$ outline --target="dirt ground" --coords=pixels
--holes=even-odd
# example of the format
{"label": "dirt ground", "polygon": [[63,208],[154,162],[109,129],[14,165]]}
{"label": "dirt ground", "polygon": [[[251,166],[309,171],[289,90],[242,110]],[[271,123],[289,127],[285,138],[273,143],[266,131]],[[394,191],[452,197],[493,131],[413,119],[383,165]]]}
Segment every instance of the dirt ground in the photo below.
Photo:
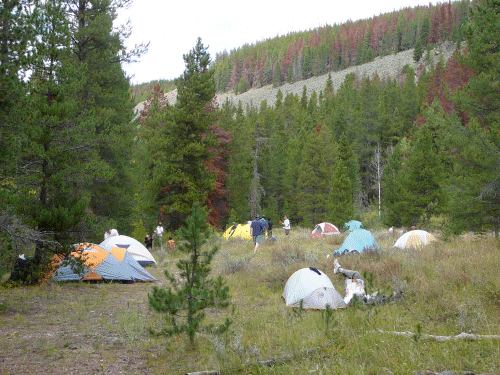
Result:
{"label": "dirt ground", "polygon": [[25,287],[8,290],[0,290],[0,375],[41,374],[152,374],[148,361],[166,349],[146,344],[150,339],[145,321],[150,312],[148,308],[147,294],[152,288],[152,283],[139,283],[135,284],[82,284],[46,285],[39,287]]}

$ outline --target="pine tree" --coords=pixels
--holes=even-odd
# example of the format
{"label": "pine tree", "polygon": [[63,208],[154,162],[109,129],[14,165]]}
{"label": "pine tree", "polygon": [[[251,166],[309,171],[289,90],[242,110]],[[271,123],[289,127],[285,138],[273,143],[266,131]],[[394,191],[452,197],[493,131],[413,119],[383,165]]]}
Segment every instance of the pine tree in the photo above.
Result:
{"label": "pine tree", "polygon": [[158,142],[157,147],[151,151],[158,154],[159,160],[152,170],[153,178],[149,187],[153,192],[155,204],[159,206],[159,215],[168,230],[176,230],[189,215],[193,202],[205,202],[208,195],[213,191],[216,176],[207,169],[207,164],[213,156],[208,149],[216,143],[210,133],[209,128],[214,122],[214,109],[210,106],[215,94],[215,84],[213,78],[213,70],[209,69],[210,61],[210,55],[199,37],[196,46],[184,57],[186,68],[183,74],[176,82],[178,92],[176,104],[163,127],[157,130],[163,134]]}
{"label": "pine tree", "polygon": [[420,38],[418,38],[414,48],[413,58],[416,63],[418,63],[423,55],[424,51],[424,47],[423,46]]}
{"label": "pine tree", "polygon": [[435,140],[437,135],[435,131],[431,128],[430,124],[425,124],[416,133],[413,140],[406,165],[405,177],[402,185],[403,197],[405,204],[405,209],[403,213],[403,224],[408,226],[420,223],[426,224],[430,217],[441,212],[441,209],[444,205],[444,195],[440,184],[442,176],[442,166]]}
{"label": "pine tree", "polygon": [[352,197],[352,185],[350,177],[349,179],[348,169],[343,159],[339,157],[336,161],[332,177],[331,188],[328,198],[328,208],[330,221],[335,224],[340,224],[342,225],[353,218],[354,212],[354,207]]}
{"label": "pine tree", "polygon": [[[209,250],[204,250],[205,245],[210,236],[207,224],[200,205],[195,201],[191,214],[186,221],[186,227],[180,227],[179,234],[182,240],[177,249],[186,254],[189,258],[178,260],[177,267],[180,271],[178,278],[167,270],[164,271],[165,276],[170,283],[172,287],[168,288],[154,286],[152,292],[148,297],[149,303],[152,309],[159,313],[165,314],[165,319],[168,326],[158,333],[169,336],[184,333],[188,335],[190,344],[194,347],[196,332],[222,333],[227,330],[231,323],[229,318],[217,326],[210,324],[204,327],[202,323],[206,316],[207,309],[225,309],[230,305],[231,297],[229,290],[221,276],[214,278],[210,276],[210,264],[218,250],[216,246]],[[151,328],[150,333],[155,333]]]}
{"label": "pine tree", "polygon": [[300,217],[303,225],[313,227],[317,224],[322,221],[326,211],[326,199],[328,191],[327,167],[325,162],[323,144],[319,131],[314,131],[308,138],[306,143],[302,152],[302,162],[299,169],[298,178],[298,200],[297,204]]}
{"label": "pine tree", "polygon": [[[22,139],[16,125],[25,123],[24,116],[28,114],[23,110],[26,104],[25,100],[27,96],[27,87],[20,76],[28,67],[29,60],[27,49],[33,45],[35,35],[33,26],[30,20],[31,15],[27,1],[11,0],[4,0],[0,9],[0,174],[2,181],[7,181],[12,178],[20,152],[17,147]],[[16,196],[11,190],[10,184],[4,184],[0,188],[0,207],[14,200]]]}
{"label": "pine tree", "polygon": [[473,227],[477,232],[492,228],[497,236],[500,232],[500,186],[498,170],[499,163],[498,150],[500,146],[500,73],[498,69],[500,62],[500,35],[497,30],[500,20],[500,0],[480,0],[475,9],[471,9],[471,18],[465,28],[468,53],[461,60],[476,72],[465,87],[455,95],[454,100],[459,110],[466,111],[471,118],[465,127],[456,120],[447,122],[452,136],[450,140],[457,171],[451,182],[452,200],[450,205],[451,217],[457,221],[455,232]]}
{"label": "pine tree", "polygon": [[385,198],[382,202],[383,212],[383,221],[386,225],[400,227],[403,222],[402,216],[405,209],[405,204],[403,200],[403,190],[402,186],[403,182],[403,176],[402,171],[404,166],[403,159],[405,152],[407,148],[405,139],[404,139],[394,147],[390,145],[386,152],[387,156],[386,167],[384,171],[384,178],[382,184]]}
{"label": "pine tree", "polygon": [[78,93],[79,104],[78,113],[79,117],[92,119],[98,141],[99,157],[104,163],[99,174],[88,187],[90,198],[90,208],[95,216],[104,221],[114,219],[122,230],[126,231],[130,226],[131,206],[129,203],[132,198],[133,178],[128,174],[130,162],[128,155],[124,150],[132,148],[135,127],[129,122],[133,115],[132,110],[134,105],[131,99],[129,81],[121,67],[121,63],[126,63],[138,57],[147,50],[147,46],[141,44],[131,51],[126,50],[123,43],[127,37],[126,29],[115,29],[113,24],[117,16],[116,10],[127,6],[132,0],[117,1],[113,0],[79,0],[67,2],[66,11],[72,36],[72,56],[73,64],[80,69],[82,77],[82,88]]}
{"label": "pine tree", "polygon": [[[23,206],[17,208],[28,214],[30,225],[42,232],[54,233],[52,239],[63,245],[75,242],[70,231],[83,221],[89,198],[83,194],[86,184],[90,183],[90,176],[94,174],[99,167],[95,150],[91,146],[95,141],[95,129],[91,120],[78,117],[78,93],[82,88],[83,81],[80,69],[71,62],[71,35],[64,5],[56,1],[48,1],[39,8],[39,16],[34,22],[37,32],[32,74],[29,81],[29,95],[28,99],[30,114],[22,130],[22,157],[19,168],[24,171],[17,180],[20,189],[19,194],[25,198]],[[46,248],[41,244],[36,244],[35,259],[37,265],[49,257],[49,253],[58,249]]]}

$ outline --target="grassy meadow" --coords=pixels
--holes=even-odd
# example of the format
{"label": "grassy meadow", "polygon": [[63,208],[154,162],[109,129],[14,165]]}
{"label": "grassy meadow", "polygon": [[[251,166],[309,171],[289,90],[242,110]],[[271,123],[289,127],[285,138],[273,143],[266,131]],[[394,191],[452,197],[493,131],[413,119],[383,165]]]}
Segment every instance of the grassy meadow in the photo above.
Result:
{"label": "grassy meadow", "polygon": [[[147,293],[152,290],[153,283],[122,284],[118,283],[46,283],[33,287],[1,288],[0,296],[0,374],[181,374],[212,370],[222,374],[419,374],[449,371],[500,374],[500,255],[498,240],[491,236],[462,236],[445,241],[440,239],[420,250],[395,251],[392,247],[398,235],[380,231],[373,232],[382,252],[337,257],[344,268],[358,270],[364,277],[367,291],[392,296],[393,292],[402,292],[403,298],[373,306],[358,303],[332,312],[287,308],[281,297],[286,280],[295,271],[304,267],[314,266],[328,275],[339,292],[343,292],[343,278],[333,273],[333,257],[326,257],[342,244],[345,235],[322,239],[308,239],[309,230],[294,228],[289,239],[279,230],[274,233],[278,240],[263,243],[254,255],[252,241],[212,239],[209,246],[218,245],[219,251],[212,265],[212,275],[222,275],[231,289],[233,308],[226,311],[207,311],[206,321],[219,322],[229,315],[234,322],[224,336],[197,334],[195,347],[191,349],[186,336],[173,337],[151,336],[147,328],[161,329],[164,317],[148,309]],[[159,264],[147,270],[160,280],[156,285],[169,286],[163,275],[164,268],[176,272],[175,262],[182,254],[157,250],[152,252]],[[474,335],[466,339],[453,337],[463,332]]]}

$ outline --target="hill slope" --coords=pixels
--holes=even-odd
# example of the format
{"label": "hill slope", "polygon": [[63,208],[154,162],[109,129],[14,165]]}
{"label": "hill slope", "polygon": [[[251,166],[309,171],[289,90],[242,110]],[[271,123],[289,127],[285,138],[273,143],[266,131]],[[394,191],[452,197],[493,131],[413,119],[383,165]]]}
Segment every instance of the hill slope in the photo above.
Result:
{"label": "hill slope", "polygon": [[[263,100],[266,100],[268,105],[274,106],[278,89],[282,92],[284,97],[290,94],[302,95],[304,85],[308,96],[314,91],[318,93],[324,89],[328,78],[328,74],[320,76],[311,78],[291,84],[288,83],[276,88],[270,85],[257,89],[252,89],[244,93],[236,95],[231,92],[217,94],[216,101],[220,107],[227,100],[236,106],[240,101],[244,109],[248,106],[258,108]],[[418,66],[413,60],[413,49],[390,55],[377,58],[373,61],[362,65],[354,66],[348,68],[340,71],[330,73],[332,78],[334,90],[338,89],[344,80],[345,76],[350,73],[354,73],[359,77],[370,76],[377,72],[381,79],[390,77],[393,78],[398,76],[401,72],[402,68],[407,64],[414,69]],[[451,42],[445,42],[438,47],[430,54],[435,65],[442,57],[446,62],[453,53],[455,49],[455,44]],[[176,100],[177,90],[164,94],[170,104],[174,104]],[[135,113],[137,114],[144,108],[144,102],[140,102],[135,108]]]}

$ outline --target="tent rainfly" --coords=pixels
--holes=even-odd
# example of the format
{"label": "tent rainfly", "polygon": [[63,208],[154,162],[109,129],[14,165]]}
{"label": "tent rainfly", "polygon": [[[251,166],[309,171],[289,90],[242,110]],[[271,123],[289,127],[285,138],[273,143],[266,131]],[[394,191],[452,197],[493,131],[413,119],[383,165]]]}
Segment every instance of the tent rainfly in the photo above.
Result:
{"label": "tent rainfly", "polygon": [[307,309],[326,309],[327,304],[334,309],[346,307],[346,305],[343,298],[335,289],[331,281],[326,274],[313,267],[300,269],[292,274],[286,283],[283,294],[283,296],[287,306],[299,308],[302,300],[302,308]]}
{"label": "tent rainfly", "polygon": [[403,234],[396,242],[393,246],[402,249],[414,248],[418,248],[426,245],[433,241],[437,240],[433,235],[423,230],[413,230]]}
{"label": "tent rainfly", "polygon": [[317,224],[314,228],[309,237],[314,238],[321,238],[325,236],[328,236],[340,234],[340,232],[336,226],[332,224],[327,222],[322,222],[324,223]]}
{"label": "tent rainfly", "polygon": [[145,266],[154,265],[157,263],[153,256],[145,246],[134,238],[123,235],[119,235],[117,236],[112,236],[101,242],[100,246],[107,247],[118,247],[123,248],[128,250],[128,251],[141,266]]}
{"label": "tent rainfly", "polygon": [[364,229],[364,228],[363,224],[359,221],[353,220],[350,221],[345,223],[343,229],[350,232],[360,229]]}
{"label": "tent rainfly", "polygon": [[235,224],[230,227],[224,232],[223,237],[223,238],[227,240],[232,239],[252,239],[252,236],[250,234],[250,223],[245,223],[247,224]]}
{"label": "tent rainfly", "polygon": [[45,275],[55,281],[91,281],[95,280],[110,281],[135,282],[140,281],[155,281],[157,280],[141,266],[126,249],[117,247],[108,248],[104,248],[98,245],[87,243],[83,243],[75,246],[73,251],[65,257],[58,255],[54,255],[52,262],[52,274]]}
{"label": "tent rainfly", "polygon": [[344,254],[351,253],[360,253],[367,249],[379,250],[379,246],[370,231],[363,229],[359,229],[349,233],[349,234],[342,245],[339,249],[334,251],[334,255]]}

